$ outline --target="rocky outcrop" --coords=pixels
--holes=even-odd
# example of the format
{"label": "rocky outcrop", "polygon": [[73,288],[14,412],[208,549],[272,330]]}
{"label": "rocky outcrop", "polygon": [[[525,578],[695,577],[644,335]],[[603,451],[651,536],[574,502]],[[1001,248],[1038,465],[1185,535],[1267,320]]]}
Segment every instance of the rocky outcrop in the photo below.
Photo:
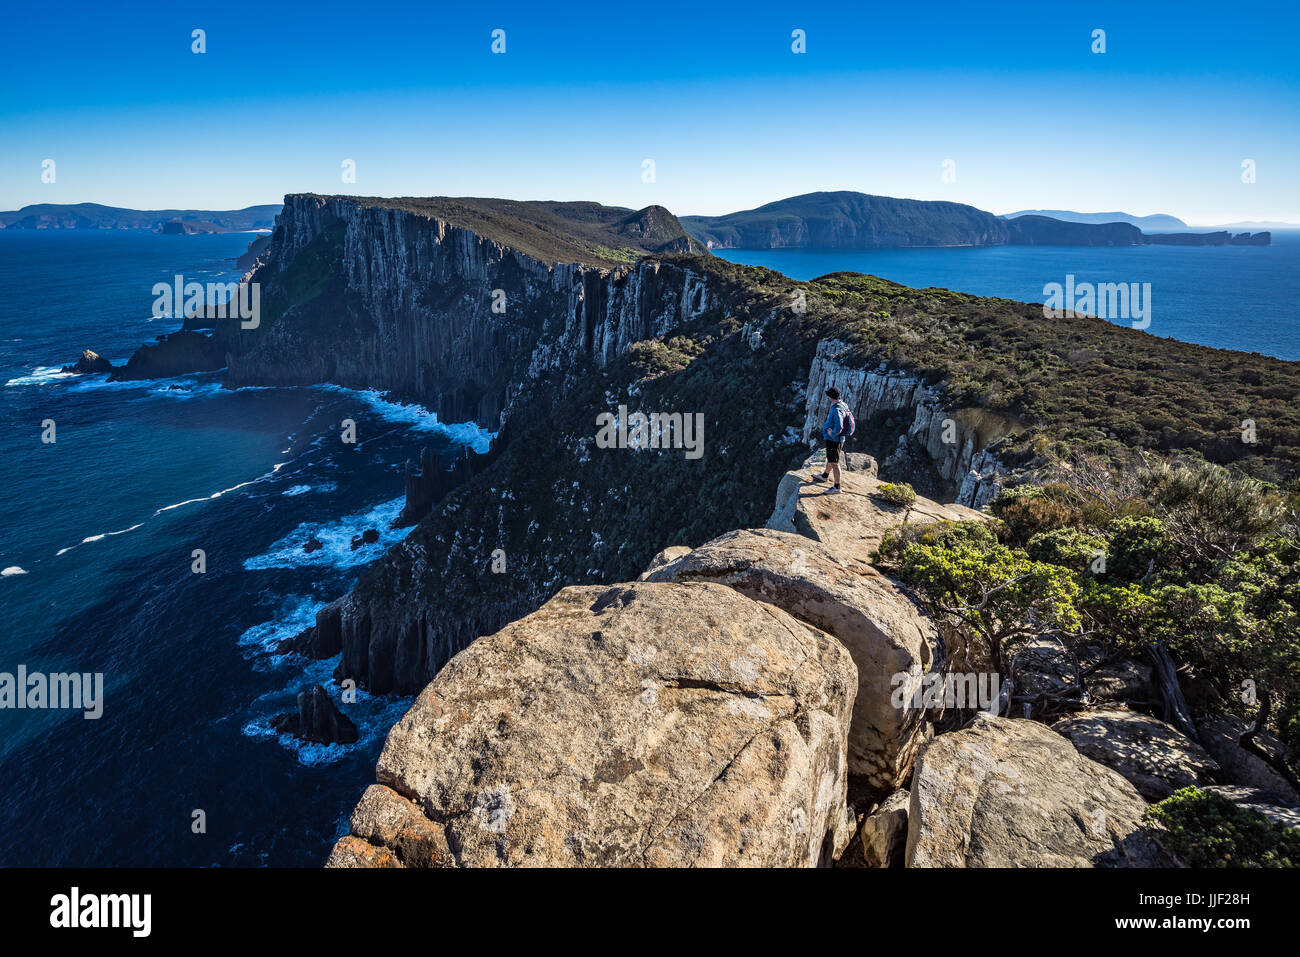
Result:
{"label": "rocky outcrop", "polygon": [[1180,788],[1214,782],[1220,772],[1219,766],[1202,747],[1165,722],[1131,710],[1113,707],[1088,710],[1052,724],[1053,730],[1069,739],[1080,753],[1118,772],[1133,784],[1141,795],[1151,802],[1162,800]]}
{"label": "rocky outcrop", "polygon": [[288,195],[264,260],[252,279],[261,285],[265,317],[259,328],[245,332],[231,324],[218,331],[218,341],[229,355],[228,384],[294,385],[328,381],[350,387],[385,390],[423,404],[448,422],[473,421],[495,432],[534,380],[563,375],[586,358],[603,365],[635,342],[657,336],[717,304],[704,277],[690,268],[653,260],[615,268],[539,260],[451,221],[393,205],[371,204],[351,197]]}
{"label": "rocky outcrop", "polygon": [[272,719],[271,727],[278,732],[287,733],[307,742],[329,744],[350,744],[357,741],[358,733],[354,723],[337,709],[326,690],[321,685],[315,685],[297,695],[297,712],[280,715]]}
{"label": "rocky outcrop", "polygon": [[1014,245],[1122,246],[1141,245],[1146,241],[1141,231],[1133,224],[1121,222],[1107,223],[1085,223],[1061,221],[1046,216],[1026,215],[1004,221],[1009,232],[1008,243]]}
{"label": "rocky outcrop", "polygon": [[[421,810],[460,866],[810,866],[832,860],[850,841],[844,753],[857,676],[851,658],[836,640],[780,610],[716,583],[645,583],[608,587],[567,587],[537,611],[466,648],[443,669],[390,734],[376,769],[379,783]],[[353,864],[387,856],[404,863],[400,833],[428,833],[427,845],[443,844],[403,807],[392,814],[397,826],[370,827],[367,811],[335,850],[330,863]]]}
{"label": "rocky outcrop", "polygon": [[[1286,795],[1288,799],[1300,804],[1300,796],[1285,778],[1268,763],[1257,755],[1241,747],[1238,742],[1251,725],[1235,715],[1227,714],[1199,721],[1197,727],[1201,743],[1222,769],[1225,783]],[[1263,731],[1256,739],[1260,746],[1270,753],[1283,756],[1287,754],[1286,749],[1276,737]]]}
{"label": "rocky outcrop", "polygon": [[267,233],[259,236],[249,243],[247,250],[236,259],[236,268],[246,276],[260,264],[271,243],[271,234]]}
{"label": "rocky outcrop", "polygon": [[643,581],[651,578],[658,570],[690,553],[691,549],[685,546],[671,546],[658,552],[638,579]]}
{"label": "rocky outcrop", "polygon": [[1233,234],[1228,231],[1216,231],[1208,233],[1180,233],[1148,234],[1143,238],[1150,244],[1190,246],[1223,245],[1265,246],[1271,245],[1271,233],[1267,231],[1252,233],[1246,232]]}
{"label": "rocky outcrop", "polygon": [[952,411],[945,408],[939,389],[928,386],[922,376],[892,370],[883,365],[871,371],[851,364],[849,345],[836,339],[820,342],[809,373],[803,441],[820,447],[820,430],[828,408],[825,389],[836,386],[853,410],[858,430],[848,444],[871,443],[870,451],[882,457],[881,477],[909,481],[919,492],[978,509],[995,497],[1009,471],[987,447],[1009,431],[1009,423],[977,410]]}
{"label": "rocky outcrop", "polygon": [[888,797],[879,808],[866,817],[862,824],[857,838],[861,845],[864,865],[873,868],[902,868],[905,862],[910,798],[909,791],[899,790]]}
{"label": "rocky outcrop", "polygon": [[61,371],[65,373],[86,374],[111,373],[116,369],[108,360],[91,350],[86,349],[75,363],[62,367]]}
{"label": "rocky outcrop", "polygon": [[1240,807],[1261,814],[1276,824],[1292,828],[1300,828],[1300,800],[1296,799],[1294,792],[1282,792],[1239,786],[1209,786],[1200,788],[1203,791],[1215,793],[1231,801]]}
{"label": "rocky outcrop", "polygon": [[454,858],[443,829],[425,816],[417,805],[383,785],[372,785],[364,793],[350,819],[350,833],[337,843],[327,862],[326,867],[414,867],[437,868],[454,866]]}
{"label": "rocky outcrop", "polygon": [[910,510],[888,504],[880,495],[881,480],[876,477],[874,467],[842,471],[842,494],[830,495],[828,484],[811,481],[825,465],[814,458],[806,461],[802,469],[788,472],[778,485],[775,507],[766,527],[777,531],[794,532],[831,547],[839,558],[865,568],[870,566],[872,556],[886,532],[906,519],[909,523],[922,524],[940,521],[983,520],[986,516],[970,508],[959,505],[942,505],[920,496]]}
{"label": "rocky outcrop", "polygon": [[306,629],[297,635],[281,643],[276,650],[278,654],[293,652],[314,660],[329,658],[339,654],[342,648],[342,598],[328,605],[317,612],[315,625]]}
{"label": "rocky outcrop", "polygon": [[911,787],[906,860],[907,867],[1114,867],[1158,866],[1163,862],[1157,846],[1145,832],[1142,820],[1147,804],[1129,782],[1115,772],[1079,754],[1068,740],[1038,722],[997,718],[980,711],[969,728],[935,737],[919,754]]}
{"label": "rocky outcrop", "polygon": [[504,443],[499,435],[492,440],[487,453],[479,453],[467,446],[463,447],[449,469],[442,458],[427,447],[421,451],[419,468],[414,468],[410,460],[405,463],[404,474],[405,503],[401,512],[391,525],[395,528],[408,527],[416,524],[449,492],[490,466],[497,456]]}
{"label": "rocky outcrop", "polygon": [[842,561],[830,547],[799,535],[769,530],[747,530],[730,533],[701,546],[650,574],[648,581],[707,581],[726,585],[750,597],[775,606],[837,638],[848,651],[857,667],[857,690],[848,739],[848,768],[855,790],[879,798],[898,788],[909,774],[922,737],[924,710],[894,705],[895,688],[907,703],[933,660],[938,634],[932,621],[891,581],[872,569]]}
{"label": "rocky outcrop", "polygon": [[222,368],[225,364],[224,354],[214,340],[198,332],[183,329],[159,338],[156,344],[142,346],[133,354],[125,365],[115,369],[110,376],[110,381],[121,381],[173,377],[193,372],[214,371]]}

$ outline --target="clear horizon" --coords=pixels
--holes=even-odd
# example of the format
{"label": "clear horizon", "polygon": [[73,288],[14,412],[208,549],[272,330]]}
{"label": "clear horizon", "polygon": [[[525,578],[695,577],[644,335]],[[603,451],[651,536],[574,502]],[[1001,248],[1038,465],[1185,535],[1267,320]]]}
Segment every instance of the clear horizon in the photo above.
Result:
{"label": "clear horizon", "polygon": [[[904,10],[838,11],[761,3],[726,9],[669,3],[628,11],[592,7],[560,19],[519,3],[484,11],[440,11],[402,3],[379,8],[290,3],[260,15],[255,30],[227,6],[113,10],[75,2],[57,19],[34,7],[8,12],[0,45],[0,210],[40,203],[90,202],[130,208],[234,209],[278,201],[288,192],[590,200],[637,209],[657,203],[680,215],[715,215],[749,209],[804,192],[842,189],[921,200],[951,200],[1000,214],[1038,208],[1173,215],[1194,226],[1253,221],[1300,222],[1300,73],[1290,46],[1300,14],[1283,3],[1259,3],[1248,18],[1213,4],[1063,4],[1048,10],[1017,2],[989,12],[938,3],[923,18]],[[504,55],[490,52],[494,29],[506,30]],[[806,53],[791,51],[795,29],[806,31]],[[1106,52],[1092,53],[1095,29],[1106,30]],[[192,53],[194,29],[204,29],[205,53]],[[44,160],[55,160],[55,182],[41,182]],[[342,163],[355,162],[356,182],[342,181]],[[1255,182],[1243,182],[1242,163],[1255,161]],[[654,160],[654,182],[643,181],[644,161]]]}

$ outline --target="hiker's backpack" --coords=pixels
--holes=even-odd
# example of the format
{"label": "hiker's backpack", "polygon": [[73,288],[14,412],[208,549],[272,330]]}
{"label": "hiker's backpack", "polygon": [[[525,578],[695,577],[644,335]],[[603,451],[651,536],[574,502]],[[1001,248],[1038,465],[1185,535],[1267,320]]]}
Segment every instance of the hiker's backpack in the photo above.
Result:
{"label": "hiker's backpack", "polygon": [[854,433],[856,425],[854,417],[851,411],[846,403],[841,402],[842,409],[841,409],[843,424],[839,438],[842,440],[852,436]]}

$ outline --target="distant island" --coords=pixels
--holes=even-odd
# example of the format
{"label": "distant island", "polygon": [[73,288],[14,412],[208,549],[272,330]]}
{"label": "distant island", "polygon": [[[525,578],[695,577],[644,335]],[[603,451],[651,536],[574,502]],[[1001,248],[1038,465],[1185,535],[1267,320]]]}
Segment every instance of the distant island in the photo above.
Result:
{"label": "distant island", "polygon": [[0,212],[0,229],[98,229],[139,230],[183,234],[229,232],[242,232],[273,227],[275,217],[282,208],[281,204],[258,205],[236,210],[167,209],[155,210],[137,210],[90,203],[74,204],[32,204],[15,211]]}
{"label": "distant island", "polygon": [[[718,216],[684,216],[679,219],[688,233],[709,248],[781,249],[786,248],[868,248],[1015,245],[1122,246],[1156,244],[1197,245],[1270,245],[1270,232],[1232,234],[1226,231],[1203,233],[1145,233],[1131,221],[1092,222],[1064,220],[1035,213],[1001,217],[965,204],[942,201],[924,201],[877,196],[851,191],[813,192],[769,203],[755,209]],[[1153,217],[1160,223],[1183,223],[1173,217]]]}
{"label": "distant island", "polygon": [[1043,216],[1066,222],[1089,223],[1099,224],[1117,222],[1125,222],[1146,230],[1157,230],[1177,232],[1218,231],[1236,232],[1245,231],[1251,232],[1285,230],[1300,230],[1300,224],[1277,221],[1244,221],[1207,226],[1191,226],[1179,218],[1166,214],[1156,214],[1141,216],[1120,212],[1085,213],[1067,210],[1023,210],[1003,215],[1002,219],[1011,219],[1031,215]]}
{"label": "distant island", "polygon": [[1156,214],[1141,216],[1120,212],[1085,213],[1068,210],[1031,209],[1005,214],[1000,218],[1007,219],[1014,219],[1025,216],[1035,216],[1046,217],[1064,222],[1096,224],[1105,224],[1119,222],[1127,223],[1145,230],[1179,231],[1192,229],[1182,220],[1169,214]]}

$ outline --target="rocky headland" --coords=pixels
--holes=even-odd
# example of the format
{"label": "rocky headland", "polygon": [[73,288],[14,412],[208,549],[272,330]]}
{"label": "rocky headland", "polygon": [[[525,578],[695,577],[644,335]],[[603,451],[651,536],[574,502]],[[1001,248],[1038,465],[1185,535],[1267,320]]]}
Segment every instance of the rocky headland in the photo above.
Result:
{"label": "rocky headland", "polygon": [[[1189,346],[1085,317],[1044,324],[1041,307],[836,274],[807,283],[708,257],[666,210],[478,200],[388,200],[291,194],[247,280],[262,284],[262,320],[255,330],[218,319],[211,334],[177,344],[175,365],[142,349],[136,367],[224,368],[228,386],[334,384],[378,390],[499,433],[487,460],[468,458],[450,476],[427,454],[405,472],[409,532],[282,651],[339,662],[334,675],[376,693],[418,696],[395,729],[333,864],[625,864],[1028,863],[1033,851],[1011,846],[1022,832],[1051,864],[1135,865],[1156,859],[1141,821],[1147,797],[1190,780],[1255,789],[1234,738],[1209,764],[1176,738],[1161,737],[1160,760],[1137,767],[1102,749],[1122,728],[1151,738],[1160,688],[1140,661],[1100,662],[1084,689],[1074,656],[1045,639],[1004,674],[1020,689],[991,716],[894,706],[895,675],[914,681],[969,653],[873,556],[892,529],[979,521],[998,491],[1073,445],[1097,454],[1183,449],[1277,482],[1297,474],[1300,374],[1292,363]],[[598,445],[597,416],[625,409],[701,416],[705,453]],[[850,398],[858,423],[841,495],[828,495],[799,469],[816,437],[829,384]],[[1060,715],[1042,707],[1060,683],[1103,712],[1053,731]],[[1251,446],[1235,438],[1240,407],[1270,422]],[[909,483],[920,495],[909,505],[891,504],[890,484]]]}

